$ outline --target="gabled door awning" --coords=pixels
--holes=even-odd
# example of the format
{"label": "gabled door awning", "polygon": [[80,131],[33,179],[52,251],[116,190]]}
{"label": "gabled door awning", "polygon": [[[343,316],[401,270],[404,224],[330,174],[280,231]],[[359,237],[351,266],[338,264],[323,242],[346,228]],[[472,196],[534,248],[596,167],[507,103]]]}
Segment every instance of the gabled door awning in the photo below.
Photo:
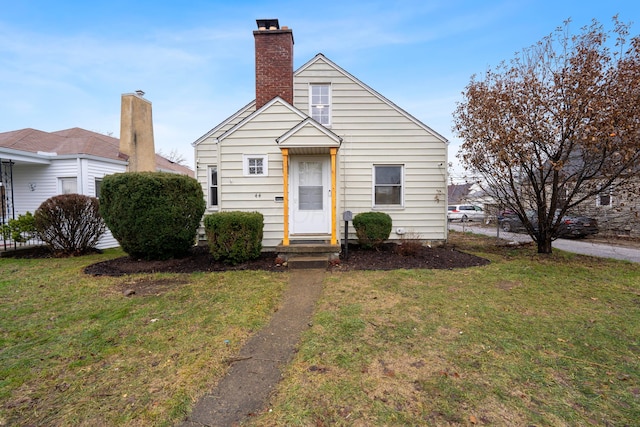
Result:
{"label": "gabled door awning", "polygon": [[331,245],[337,244],[337,224],[336,215],[337,197],[336,193],[337,167],[336,156],[342,141],[340,137],[311,118],[306,118],[276,140],[283,156],[283,186],[284,202],[283,207],[284,227],[283,246],[289,246],[289,157],[293,155],[330,155],[331,207]]}
{"label": "gabled door awning", "polygon": [[339,136],[314,120],[308,117],[292,128],[276,140],[279,147],[288,149],[289,154],[296,155],[330,154],[332,148],[337,149],[340,147],[342,140]]}

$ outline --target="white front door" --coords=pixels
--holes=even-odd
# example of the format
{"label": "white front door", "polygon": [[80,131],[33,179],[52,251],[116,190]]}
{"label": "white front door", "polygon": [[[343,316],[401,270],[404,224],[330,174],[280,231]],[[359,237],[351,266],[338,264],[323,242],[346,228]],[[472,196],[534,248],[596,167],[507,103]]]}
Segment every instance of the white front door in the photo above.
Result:
{"label": "white front door", "polygon": [[328,157],[292,157],[290,174],[291,188],[290,201],[291,199],[290,226],[291,234],[330,234],[331,208],[330,163]]}

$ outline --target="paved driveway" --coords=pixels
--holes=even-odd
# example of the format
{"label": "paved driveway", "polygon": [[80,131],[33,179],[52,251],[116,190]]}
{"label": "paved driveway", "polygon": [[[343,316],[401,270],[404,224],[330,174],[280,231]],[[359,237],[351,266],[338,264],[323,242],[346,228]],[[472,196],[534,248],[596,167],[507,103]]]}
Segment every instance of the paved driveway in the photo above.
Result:
{"label": "paved driveway", "polygon": [[[552,247],[570,252],[586,255],[623,260],[640,263],[640,249],[591,242],[587,240],[565,239],[557,239],[552,243]],[[498,230],[495,228],[486,227],[479,224],[471,224],[449,223],[449,229],[457,231],[468,231],[479,234],[494,236],[498,236]],[[506,240],[522,242],[533,241],[527,234],[506,232],[499,230],[499,237]]]}

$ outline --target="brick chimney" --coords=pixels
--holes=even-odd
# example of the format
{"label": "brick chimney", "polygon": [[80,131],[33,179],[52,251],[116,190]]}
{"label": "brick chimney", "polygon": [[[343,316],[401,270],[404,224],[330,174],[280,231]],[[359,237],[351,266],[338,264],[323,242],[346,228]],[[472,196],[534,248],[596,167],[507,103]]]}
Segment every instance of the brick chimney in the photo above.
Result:
{"label": "brick chimney", "polygon": [[123,94],[121,100],[120,152],[128,156],[128,172],[156,171],[156,164],[152,117],[152,109],[151,102],[145,99],[143,91],[137,91],[133,94]]}
{"label": "brick chimney", "polygon": [[258,30],[254,31],[256,72],[256,109],[258,109],[275,97],[279,96],[293,105],[293,47],[294,43],[292,30],[286,27],[280,28],[278,19],[257,19]]}

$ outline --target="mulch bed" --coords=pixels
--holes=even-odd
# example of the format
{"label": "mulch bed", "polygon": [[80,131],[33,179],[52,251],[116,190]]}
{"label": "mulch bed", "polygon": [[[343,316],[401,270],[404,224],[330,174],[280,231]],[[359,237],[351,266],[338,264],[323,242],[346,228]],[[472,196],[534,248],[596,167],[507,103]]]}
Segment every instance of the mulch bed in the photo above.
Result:
{"label": "mulch bed", "polygon": [[[344,260],[344,250],[339,263],[331,263],[328,269],[332,271],[412,269],[443,269],[464,268],[489,264],[488,260],[447,247],[421,247],[413,255],[402,255],[397,252],[397,244],[390,243],[384,245],[377,250],[361,248],[357,245],[349,245],[348,252],[348,258]],[[242,270],[286,271],[288,267],[278,264],[275,253],[263,253],[258,259],[245,262],[234,266],[215,261],[208,251],[208,247],[194,247],[189,255],[182,258],[159,261],[149,261],[131,258],[127,256],[94,264],[85,268],[85,273],[91,275],[120,276],[129,274],[162,272],[177,273],[208,272]]]}

